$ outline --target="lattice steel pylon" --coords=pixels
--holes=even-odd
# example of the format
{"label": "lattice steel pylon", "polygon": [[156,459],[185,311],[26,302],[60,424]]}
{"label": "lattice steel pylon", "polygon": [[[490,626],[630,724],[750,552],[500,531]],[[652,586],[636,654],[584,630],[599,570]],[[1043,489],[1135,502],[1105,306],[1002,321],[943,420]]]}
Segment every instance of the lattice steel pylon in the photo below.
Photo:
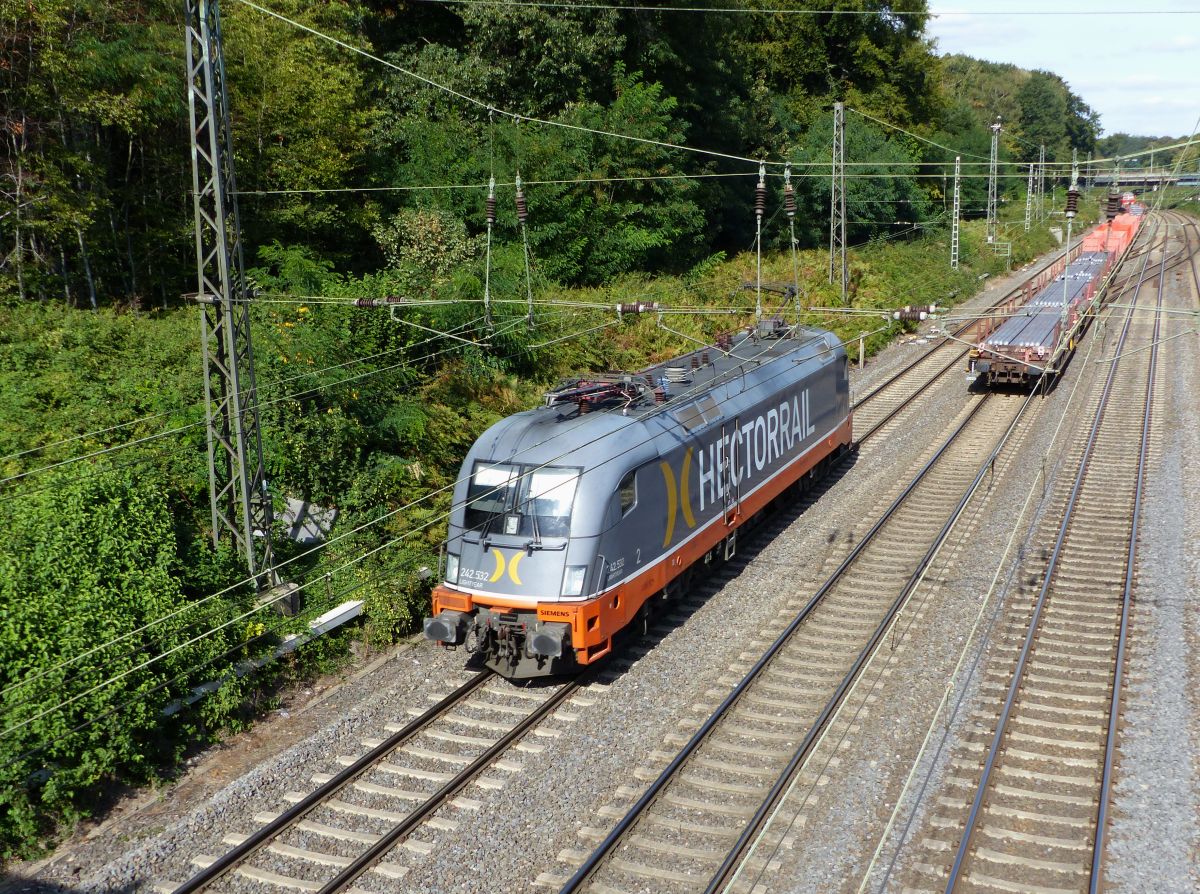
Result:
{"label": "lattice steel pylon", "polygon": [[1001,130],[1001,120],[998,115],[995,122],[990,128],[992,133],[990,154],[987,204],[987,231],[986,240],[988,244],[996,243],[997,227],[997,191],[999,135]]}
{"label": "lattice steel pylon", "polygon": [[185,0],[185,41],[191,138],[198,291],[194,299],[201,305],[210,490],[214,544],[228,531],[247,562],[250,574],[260,592],[278,583],[275,573],[271,537],[273,513],[264,470],[249,315],[249,307],[236,198],[231,133],[217,0]]}
{"label": "lattice steel pylon", "polygon": [[1045,194],[1045,147],[1043,143],[1039,148],[1038,176],[1037,185],[1037,214],[1039,221],[1045,220],[1044,196]]}
{"label": "lattice steel pylon", "polygon": [[1031,162],[1029,166],[1025,209],[1024,230],[1029,231],[1031,227],[1031,218],[1033,198],[1034,176],[1034,166]]}
{"label": "lattice steel pylon", "polygon": [[958,269],[959,265],[960,231],[960,157],[956,156],[955,161],[953,195],[952,227],[951,236],[951,252],[950,265],[952,269]]}
{"label": "lattice steel pylon", "polygon": [[830,232],[829,283],[834,283],[835,269],[840,268],[840,296],[842,304],[846,304],[848,283],[848,271],[846,253],[846,223],[844,117],[844,103],[834,103],[834,122],[831,173]]}

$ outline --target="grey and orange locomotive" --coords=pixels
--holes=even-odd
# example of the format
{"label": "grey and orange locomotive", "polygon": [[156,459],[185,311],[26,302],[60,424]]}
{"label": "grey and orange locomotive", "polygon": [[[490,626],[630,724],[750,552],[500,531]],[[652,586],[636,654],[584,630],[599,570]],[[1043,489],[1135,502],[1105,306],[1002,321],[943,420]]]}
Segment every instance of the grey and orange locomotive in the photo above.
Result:
{"label": "grey and orange locomotive", "polygon": [[767,319],[748,333],[635,373],[613,373],[573,378],[547,394],[542,407],[510,416],[491,427],[469,450],[456,489],[445,549],[444,582],[434,590],[426,637],[483,653],[485,664],[505,676],[517,678],[569,672],[609,654],[615,634],[684,588],[695,571],[734,554],[738,529],[789,488],[807,484],[852,442],[846,353],[832,333]]}

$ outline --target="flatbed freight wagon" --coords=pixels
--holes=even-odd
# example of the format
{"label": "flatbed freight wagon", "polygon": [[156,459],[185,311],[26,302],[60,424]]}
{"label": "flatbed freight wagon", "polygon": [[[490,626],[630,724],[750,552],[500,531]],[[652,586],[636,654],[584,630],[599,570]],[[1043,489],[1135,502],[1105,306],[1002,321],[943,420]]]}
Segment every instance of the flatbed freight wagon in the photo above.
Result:
{"label": "flatbed freight wagon", "polygon": [[981,336],[968,355],[968,372],[988,386],[1004,384],[1029,385],[1062,371],[1095,313],[1097,293],[1107,274],[1131,243],[1141,218],[1130,214],[1121,214],[1118,218],[1091,231],[1071,253],[1065,264],[1061,261],[1044,274],[1028,283],[1020,298],[983,323]]}

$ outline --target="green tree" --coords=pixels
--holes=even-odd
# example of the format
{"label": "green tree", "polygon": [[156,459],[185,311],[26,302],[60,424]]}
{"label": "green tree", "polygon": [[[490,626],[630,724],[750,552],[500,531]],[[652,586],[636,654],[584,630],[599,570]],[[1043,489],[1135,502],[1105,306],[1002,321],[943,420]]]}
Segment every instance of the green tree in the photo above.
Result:
{"label": "green tree", "polygon": [[[845,133],[846,163],[855,162],[846,184],[847,239],[853,243],[912,228],[930,218],[930,199],[916,179],[919,157],[918,145],[905,145],[885,137],[878,127],[856,116],[848,116]],[[800,178],[796,193],[802,207],[814,209],[814,213],[798,216],[797,234],[804,245],[824,245],[828,239],[829,177],[819,175]],[[809,132],[792,158],[804,168],[808,164],[827,164],[832,140],[832,120],[818,122]]]}
{"label": "green tree", "polygon": [[[684,268],[702,254],[705,216],[692,197],[697,186],[685,180],[635,179],[662,177],[677,173],[683,165],[682,154],[652,143],[638,143],[600,135],[593,131],[621,132],[648,140],[677,143],[686,139],[673,98],[665,96],[661,85],[647,83],[618,63],[610,75],[611,102],[579,100],[552,117],[570,127],[501,121],[464,120],[455,110],[440,108],[442,99],[396,85],[396,113],[387,120],[385,142],[395,148],[395,182],[413,185],[453,182],[484,185],[493,172],[502,183],[511,183],[517,172],[533,184],[526,187],[531,242],[541,274],[560,282],[599,283],[629,269]],[[417,201],[450,212],[478,234],[484,221],[484,189],[431,191]],[[519,239],[512,186],[504,185],[498,193],[499,223],[496,240]]]}
{"label": "green tree", "polygon": [[[929,137],[932,141],[957,151],[961,156],[960,205],[963,218],[981,215],[986,209],[987,193],[986,164],[990,154],[991,134],[974,110],[963,99],[950,100],[940,119],[939,124]],[[926,178],[923,182],[930,193],[932,201],[946,210],[952,202],[954,152],[925,144],[920,147],[923,160],[928,163],[921,168]],[[1010,155],[1002,144],[1000,152],[1001,162]],[[1008,181],[1001,181],[1002,190]]]}
{"label": "green tree", "polygon": [[1045,146],[1048,160],[1061,160],[1070,156],[1067,122],[1067,98],[1058,80],[1049,72],[1034,71],[1018,92],[1016,97],[1021,109],[1017,124],[1028,144]]}
{"label": "green tree", "polygon": [[[361,202],[352,195],[288,192],[365,185],[367,135],[375,117],[361,58],[314,36],[237,3],[223,8],[225,58],[230,87],[238,186],[244,192],[281,190],[285,193],[265,196],[247,195],[240,199],[243,227],[249,245],[303,242],[322,246],[323,254],[358,267],[363,248],[370,247],[369,224]],[[363,10],[356,1],[315,5],[295,0],[271,4],[276,11],[350,44],[365,45],[361,29]]]}
{"label": "green tree", "polygon": [[145,780],[182,745],[183,739],[164,730],[163,708],[198,682],[227,669],[226,651],[244,632],[237,627],[191,642],[201,632],[218,627],[239,603],[233,599],[188,605],[176,574],[176,537],[163,479],[157,474],[99,467],[77,477],[69,471],[51,475],[47,488],[21,499],[20,512],[7,511],[0,549],[0,665],[0,849],[6,856],[31,853],[56,823],[87,815],[105,784],[117,779]]}
{"label": "green tree", "polygon": [[61,296],[69,303],[91,305],[114,293],[137,303],[157,293],[164,298],[163,275],[178,275],[186,241],[178,225],[185,203],[185,176],[179,160],[185,157],[184,96],[180,85],[178,8],[162,0],[132,6],[107,0],[52,0],[31,4],[15,0],[0,0],[0,44],[5,62],[0,73],[0,103],[6,147],[0,170],[13,211],[0,219],[0,232],[8,262],[0,266],[0,292],[44,299]]}
{"label": "green tree", "polygon": [[942,95],[951,103],[960,102],[972,110],[981,126],[986,128],[999,116],[1009,130],[1021,119],[1021,105],[1017,95],[1029,78],[1028,72],[1012,64],[990,62],[956,54],[942,57],[940,87]]}
{"label": "green tree", "polygon": [[937,66],[930,41],[923,35],[929,12],[925,0],[886,2],[879,0],[807,0],[798,4],[788,0],[751,0],[757,9],[811,7],[811,15],[754,15],[742,48],[756,77],[762,77],[770,93],[786,97],[792,118],[802,127],[812,124],[833,101],[842,101],[905,127],[928,119],[937,106]]}
{"label": "green tree", "polygon": [[1081,98],[1067,87],[1067,126],[1068,138],[1072,148],[1078,150],[1081,155],[1095,151],[1097,141],[1101,130],[1099,114],[1084,102]]}

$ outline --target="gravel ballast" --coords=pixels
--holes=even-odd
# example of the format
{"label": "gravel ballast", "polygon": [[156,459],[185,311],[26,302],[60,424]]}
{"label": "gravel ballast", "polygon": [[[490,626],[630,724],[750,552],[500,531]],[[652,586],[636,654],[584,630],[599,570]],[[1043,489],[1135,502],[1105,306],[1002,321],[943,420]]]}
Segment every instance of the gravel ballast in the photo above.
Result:
{"label": "gravel ballast", "polygon": [[[1132,893],[1151,890],[1169,892],[1200,891],[1200,669],[1195,658],[1200,648],[1200,512],[1195,499],[1200,490],[1200,399],[1193,384],[1200,381],[1200,363],[1195,336],[1163,342],[1158,359],[1162,417],[1155,419],[1158,463],[1151,461],[1144,499],[1135,608],[1120,739],[1119,768],[1112,798],[1114,817],[1109,833],[1108,891]],[[1185,324],[1164,321],[1163,339],[1183,330]]]}

